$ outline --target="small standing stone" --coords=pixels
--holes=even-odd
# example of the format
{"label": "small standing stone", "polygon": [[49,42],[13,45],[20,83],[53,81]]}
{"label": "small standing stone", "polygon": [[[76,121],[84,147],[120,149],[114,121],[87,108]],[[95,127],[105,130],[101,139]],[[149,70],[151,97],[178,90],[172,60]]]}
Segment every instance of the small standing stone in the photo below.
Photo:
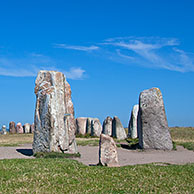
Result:
{"label": "small standing stone", "polygon": [[30,133],[34,133],[34,123],[30,125]]}
{"label": "small standing stone", "polygon": [[95,118],[97,119],[93,119],[91,123],[91,136],[95,136],[100,137],[100,135],[102,131],[102,126],[99,120],[100,119]]}
{"label": "small standing stone", "polygon": [[23,126],[24,132],[25,133],[30,133],[30,125],[31,124],[27,123]]}
{"label": "small standing stone", "polygon": [[6,125],[3,125],[2,128],[2,134],[5,135],[7,134],[6,127]]}
{"label": "small standing stone", "polygon": [[92,126],[91,125],[92,121],[94,118],[87,117],[89,118],[87,118],[86,127],[86,133],[91,135],[91,130]]}
{"label": "small standing stone", "polygon": [[116,115],[113,119],[112,126],[113,124],[112,129],[112,136],[120,140],[123,140],[127,138],[127,136],[124,128],[120,120]]}
{"label": "small standing stone", "polygon": [[20,134],[22,134],[24,132],[23,129],[22,124],[21,123],[17,123],[16,128],[16,132]]}
{"label": "small standing stone", "polygon": [[100,136],[99,149],[99,164],[103,165],[104,166],[115,167],[119,166],[118,158],[117,149],[116,145],[112,137],[108,136],[110,135],[101,134]]}
{"label": "small standing stone", "polygon": [[140,105],[134,105],[134,106],[131,113],[130,121],[128,127],[128,136],[132,138],[133,139],[137,138],[138,136],[139,118],[138,120],[139,106]]}
{"label": "small standing stone", "polygon": [[112,134],[112,118],[108,116],[104,121],[103,124],[103,128],[102,132],[103,134],[111,136]]}
{"label": "small standing stone", "polygon": [[169,130],[166,116],[165,111],[162,94],[159,88],[151,88],[151,89],[145,90],[141,93],[139,98],[140,114],[140,122],[139,143],[140,147],[146,149],[157,149],[168,150],[172,150],[173,147],[171,137]]}
{"label": "small standing stone", "polygon": [[9,132],[13,134],[17,133],[16,132],[16,129],[15,122],[11,121],[9,124]]}
{"label": "small standing stone", "polygon": [[76,119],[76,123],[77,127],[76,134],[78,134],[85,135],[86,133],[86,128],[87,118],[85,117],[80,117]]}

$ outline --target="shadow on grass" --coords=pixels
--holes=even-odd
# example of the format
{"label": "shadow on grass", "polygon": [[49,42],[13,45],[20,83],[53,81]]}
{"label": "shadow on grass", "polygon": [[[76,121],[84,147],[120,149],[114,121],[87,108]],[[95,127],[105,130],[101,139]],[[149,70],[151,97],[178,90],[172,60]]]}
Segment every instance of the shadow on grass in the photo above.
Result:
{"label": "shadow on grass", "polygon": [[33,152],[32,149],[16,149],[16,151],[26,156],[33,156]]}

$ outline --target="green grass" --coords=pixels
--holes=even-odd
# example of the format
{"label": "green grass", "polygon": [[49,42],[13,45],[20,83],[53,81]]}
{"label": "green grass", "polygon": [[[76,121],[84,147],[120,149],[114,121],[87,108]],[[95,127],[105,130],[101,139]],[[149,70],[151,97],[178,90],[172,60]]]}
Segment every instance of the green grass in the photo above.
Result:
{"label": "green grass", "polygon": [[99,139],[76,139],[76,140],[77,145],[84,146],[88,146],[86,145],[91,146],[98,146],[99,144]]}
{"label": "green grass", "polygon": [[0,160],[0,193],[12,194],[15,193],[72,193],[101,193],[106,194],[115,193],[163,193],[193,193],[194,183],[193,179],[194,169],[194,164],[186,165],[174,165],[160,166],[151,164],[147,165],[139,165],[115,168],[110,168],[98,166],[93,166],[89,167],[81,164],[76,161],[68,159],[58,159],[30,159]]}
{"label": "green grass", "polygon": [[36,153],[33,155],[37,158],[74,158],[81,157],[80,153],[71,154],[69,153],[65,153],[51,152],[39,152],[37,153]]}
{"label": "green grass", "polygon": [[171,136],[173,140],[175,146],[176,145],[180,145],[189,150],[193,150],[194,152],[194,127],[171,127],[170,130]]}

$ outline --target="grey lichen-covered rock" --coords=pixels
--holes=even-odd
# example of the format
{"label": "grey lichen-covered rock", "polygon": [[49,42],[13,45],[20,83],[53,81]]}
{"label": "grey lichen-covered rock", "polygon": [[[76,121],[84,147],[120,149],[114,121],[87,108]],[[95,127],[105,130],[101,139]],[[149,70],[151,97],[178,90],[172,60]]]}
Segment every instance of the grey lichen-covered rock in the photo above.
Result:
{"label": "grey lichen-covered rock", "polygon": [[91,122],[91,136],[95,136],[100,137],[100,135],[102,132],[102,126],[99,120],[100,119],[94,118]]}
{"label": "grey lichen-covered rock", "polygon": [[17,133],[16,132],[16,127],[15,122],[11,121],[9,124],[9,132],[13,134]]}
{"label": "grey lichen-covered rock", "polygon": [[99,164],[100,164],[104,166],[114,167],[119,166],[118,158],[117,149],[116,145],[112,137],[108,136],[110,135],[101,134],[100,136],[99,149]]}
{"label": "grey lichen-covered rock", "polygon": [[73,153],[77,152],[77,147],[75,141],[75,125],[73,104],[71,100],[71,92],[70,87],[66,80],[64,76],[61,72],[51,71],[40,71],[37,76],[35,84],[36,104],[34,126],[35,127],[34,131],[33,152],[52,152],[50,151],[59,152],[66,152]]}
{"label": "grey lichen-covered rock", "polygon": [[130,138],[134,139],[138,137],[138,127],[140,126],[139,123],[138,115],[139,111],[139,105],[134,105],[132,110],[130,119],[128,127],[128,137],[132,137]]}
{"label": "grey lichen-covered rock", "polygon": [[173,147],[171,138],[169,130],[166,116],[164,106],[163,100],[161,92],[158,88],[150,88],[152,89],[145,90],[141,93],[139,98],[140,118],[140,122],[139,143],[140,147],[146,149],[157,149],[168,150],[172,150]]}
{"label": "grey lichen-covered rock", "polygon": [[7,134],[6,125],[3,125],[2,128],[1,134],[6,135]]}
{"label": "grey lichen-covered rock", "polygon": [[86,129],[86,133],[91,135],[92,125],[92,120],[94,120],[94,118],[89,117],[87,118]]}
{"label": "grey lichen-covered rock", "polygon": [[112,137],[114,137],[120,140],[123,140],[127,138],[127,136],[124,128],[120,120],[116,115],[113,119],[112,126]]}
{"label": "grey lichen-covered rock", "polygon": [[16,128],[16,133],[23,134],[24,132],[23,128],[21,123],[19,123],[21,122],[17,123]]}
{"label": "grey lichen-covered rock", "polygon": [[76,119],[76,125],[77,129],[76,130],[76,134],[86,135],[84,134],[86,134],[86,130],[87,118],[85,117],[80,117]]}
{"label": "grey lichen-covered rock", "polygon": [[30,125],[30,133],[34,133],[34,123]]}
{"label": "grey lichen-covered rock", "polygon": [[111,136],[112,134],[112,118],[108,116],[104,121],[103,124],[103,128],[102,132],[103,134]]}
{"label": "grey lichen-covered rock", "polygon": [[25,133],[30,133],[30,125],[31,124],[27,123],[23,126],[24,132]]}

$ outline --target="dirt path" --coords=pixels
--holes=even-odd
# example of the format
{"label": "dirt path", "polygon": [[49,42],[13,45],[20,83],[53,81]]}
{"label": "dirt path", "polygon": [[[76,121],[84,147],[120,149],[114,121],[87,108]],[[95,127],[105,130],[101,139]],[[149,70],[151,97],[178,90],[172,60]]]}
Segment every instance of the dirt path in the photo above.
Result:
{"label": "dirt path", "polygon": [[[194,163],[194,151],[190,151],[180,146],[177,146],[177,151],[165,151],[153,150],[143,151],[135,150],[131,150],[120,148],[118,148],[119,165],[123,166],[127,165],[144,164],[156,162],[175,164],[179,164]],[[0,159],[24,158],[33,158],[32,153],[32,147],[29,143],[25,145],[20,146],[22,147],[0,147]],[[78,146],[78,150],[81,154],[81,158],[75,159],[86,165],[96,165],[98,162],[98,147],[90,146]]]}

